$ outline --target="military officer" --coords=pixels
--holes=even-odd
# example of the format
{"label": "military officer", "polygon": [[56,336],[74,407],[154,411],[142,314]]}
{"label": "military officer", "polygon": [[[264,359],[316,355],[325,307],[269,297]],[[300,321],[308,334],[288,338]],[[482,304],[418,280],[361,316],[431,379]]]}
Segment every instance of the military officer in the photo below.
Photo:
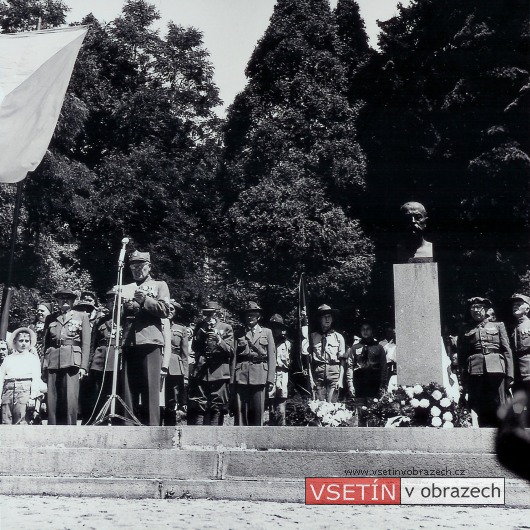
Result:
{"label": "military officer", "polygon": [[243,426],[249,425],[258,426],[263,425],[263,420],[265,404],[266,390],[270,391],[274,388],[276,360],[276,354],[274,340],[271,329],[259,326],[262,310],[256,302],[250,302],[243,312],[245,327],[236,334],[235,339],[236,354],[234,358],[234,367],[232,377],[236,400],[235,424]]}
{"label": "military officer", "polygon": [[512,305],[512,312],[516,320],[516,326],[511,337],[512,339],[513,351],[515,359],[515,364],[516,382],[518,387],[530,391],[530,319],[528,315],[530,311],[530,297],[522,294],[515,294],[511,297]]}
{"label": "military officer", "polygon": [[165,381],[165,401],[166,405],[164,409],[164,425],[176,425],[176,419],[175,413],[178,408],[185,410],[187,405],[188,373],[188,337],[187,328],[178,322],[182,311],[182,306],[174,300],[170,300],[170,312],[169,319],[171,323],[170,333],[171,337],[171,355],[168,368],[168,372]]}
{"label": "military officer", "polygon": [[289,369],[291,362],[292,343],[287,337],[287,327],[284,323],[283,317],[278,314],[274,314],[268,322],[274,338],[276,351],[276,368],[274,385],[269,394],[270,412],[270,423],[281,426],[285,424],[286,406],[286,402],[288,395]]}
{"label": "military officer", "polygon": [[90,418],[95,419],[112,391],[112,383],[114,368],[115,338],[116,332],[116,314],[113,321],[113,310],[116,291],[113,287],[105,295],[106,312],[95,321],[92,331],[90,353],[88,367],[89,371],[88,376],[87,395],[84,400],[87,409],[83,413],[83,422],[87,423]]}
{"label": "military officer", "polygon": [[512,354],[504,324],[500,322],[490,322],[487,317],[487,309],[493,305],[488,298],[480,297],[474,297],[468,300],[473,323],[462,329],[458,339],[458,357],[462,372],[462,384],[464,393],[468,393],[469,406],[474,410],[477,415],[479,427],[498,427],[497,411],[498,407],[506,402],[508,388],[513,384],[514,376],[514,368]]}
{"label": "military officer", "polygon": [[48,385],[48,425],[76,425],[77,421],[79,389],[79,380],[87,374],[90,344],[90,326],[88,316],[85,312],[72,309],[76,295],[71,289],[61,288],[54,295],[59,307],[59,312],[48,316],[45,323],[43,369]]}
{"label": "military officer", "polygon": [[338,391],[342,387],[344,379],[346,356],[345,340],[342,335],[333,329],[334,318],[338,314],[338,310],[331,308],[328,304],[323,304],[317,309],[318,324],[318,330],[311,333],[308,352],[311,357],[311,369],[316,399],[335,403],[338,398]]}
{"label": "military officer", "polygon": [[160,425],[160,378],[165,377],[167,370],[162,371],[162,352],[165,344],[161,321],[169,316],[169,290],[166,282],[155,280],[151,277],[151,261],[149,252],[134,251],[128,258],[134,282],[123,286],[123,395],[126,405],[147,425],[156,426]]}
{"label": "military officer", "polygon": [[208,302],[202,310],[204,319],[195,328],[192,347],[195,357],[195,361],[190,375],[188,409],[188,423],[194,425],[222,425],[224,415],[228,407],[231,363],[234,351],[234,337],[232,327],[228,324],[219,321],[220,306],[215,302]]}

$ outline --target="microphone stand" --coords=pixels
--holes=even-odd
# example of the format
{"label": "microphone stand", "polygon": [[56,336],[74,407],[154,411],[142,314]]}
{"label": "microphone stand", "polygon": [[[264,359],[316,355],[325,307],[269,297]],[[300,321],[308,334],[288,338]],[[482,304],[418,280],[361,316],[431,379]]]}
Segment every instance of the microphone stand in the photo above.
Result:
{"label": "microphone stand", "polygon": [[[119,258],[118,265],[118,269],[117,290],[115,294],[113,315],[112,319],[113,321],[112,325],[114,326],[114,313],[116,316],[116,328],[115,341],[114,364],[112,387],[112,393],[107,400],[92,425],[99,425],[108,420],[108,425],[112,427],[112,419],[117,418],[136,426],[141,426],[142,424],[133,413],[123,400],[117,393],[117,383],[119,360],[121,352],[121,310],[123,274],[125,255],[125,249],[129,239],[125,237],[122,241],[122,247]],[[129,417],[123,416],[116,414],[116,401],[120,402]],[[112,332],[107,351],[107,355],[112,339]],[[110,407],[110,413],[107,413]]]}

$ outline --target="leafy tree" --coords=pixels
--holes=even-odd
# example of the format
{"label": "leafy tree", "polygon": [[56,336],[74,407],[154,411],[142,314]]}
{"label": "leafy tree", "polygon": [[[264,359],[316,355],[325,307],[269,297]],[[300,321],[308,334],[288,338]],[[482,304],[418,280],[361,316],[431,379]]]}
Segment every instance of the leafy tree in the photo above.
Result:
{"label": "leafy tree", "polygon": [[[207,52],[204,48],[200,31],[171,23],[164,39],[151,26],[159,17],[155,8],[144,0],[130,0],[125,3],[122,15],[108,25],[102,25],[90,14],[83,20],[90,28],[76,64],[56,131],[43,162],[25,184],[23,218],[20,231],[18,264],[15,283],[50,293],[62,282],[73,288],[92,287],[103,293],[116,279],[117,259],[122,237],[133,237],[129,249],[150,250],[153,254],[156,276],[168,280],[173,295],[186,303],[192,303],[202,296],[203,264],[207,254],[210,220],[218,202],[217,195],[212,193],[219,147],[219,120],[213,110],[220,102]],[[10,9],[19,30],[30,24],[22,4],[12,1]],[[41,2],[22,2],[37,9]],[[49,7],[58,6],[60,2],[42,2]]]}
{"label": "leafy tree", "polygon": [[[497,0],[489,2],[458,2],[454,0],[414,0],[409,7],[399,6],[397,16],[381,24],[380,53],[354,74],[367,105],[362,112],[363,129],[360,138],[369,160],[370,209],[363,212],[363,221],[378,230],[379,266],[389,272],[391,247],[395,246],[393,214],[404,200],[419,200],[427,206],[430,216],[431,239],[435,242],[440,262],[444,310],[447,315],[458,313],[466,296],[476,293],[487,293],[495,299],[506,297],[520,285],[518,277],[528,269],[526,261],[529,223],[528,184],[529,157],[527,108],[529,77],[528,0]],[[363,84],[363,78],[377,80],[369,87]]]}
{"label": "leafy tree", "polygon": [[356,139],[356,119],[358,108],[347,101],[345,69],[338,57],[334,20],[327,0],[280,0],[276,6],[268,28],[258,44],[247,66],[248,86],[236,98],[228,113],[220,179],[227,206],[222,244],[229,273],[224,294],[237,306],[250,296],[257,296],[271,310],[293,310],[298,272],[306,271],[315,299],[346,304],[361,293],[368,279],[371,260],[371,245],[352,216],[363,192],[366,161]]}
{"label": "leafy tree", "polygon": [[41,28],[44,29],[64,24],[66,20],[66,14],[69,10],[66,4],[59,0],[0,0],[0,28],[3,33],[10,33],[20,31],[30,31],[36,29],[39,18],[41,19]]}

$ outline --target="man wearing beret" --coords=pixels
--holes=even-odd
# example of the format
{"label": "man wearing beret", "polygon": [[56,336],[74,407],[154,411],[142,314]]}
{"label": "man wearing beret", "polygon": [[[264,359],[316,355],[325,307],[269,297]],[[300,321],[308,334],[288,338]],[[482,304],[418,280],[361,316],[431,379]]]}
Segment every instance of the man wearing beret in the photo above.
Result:
{"label": "man wearing beret", "polygon": [[72,309],[76,295],[71,289],[61,288],[54,295],[59,307],[59,312],[48,316],[45,323],[43,368],[44,376],[47,380],[48,390],[47,402],[48,406],[48,425],[77,425],[79,387],[79,380],[87,374],[90,344],[90,326],[88,316],[85,312]]}
{"label": "man wearing beret", "polygon": [[489,298],[479,297],[472,297],[468,301],[473,322],[463,329],[459,335],[458,342],[458,358],[461,369],[462,384],[464,392],[468,394],[469,407],[476,412],[479,427],[498,427],[497,409],[506,402],[508,389],[513,384],[514,376],[514,367],[512,353],[504,324],[500,322],[491,322],[487,317],[487,309],[493,306]]}
{"label": "man wearing beret", "polygon": [[512,342],[515,361],[516,381],[518,387],[530,391],[530,319],[528,315],[530,311],[530,297],[522,294],[515,294],[511,297],[512,305],[512,312],[516,320],[516,326],[512,335]]}
{"label": "man wearing beret", "polygon": [[219,321],[220,306],[215,302],[208,302],[202,310],[204,320],[196,326],[192,346],[195,357],[195,362],[190,373],[188,417],[188,423],[194,425],[222,425],[225,412],[228,407],[229,395],[230,371],[234,348],[233,330],[230,325]]}
{"label": "man wearing beret", "polygon": [[235,343],[236,353],[234,357],[234,366],[232,376],[232,380],[235,389],[236,407],[235,424],[243,426],[263,426],[266,390],[270,391],[274,388],[276,359],[276,353],[273,335],[269,328],[261,327],[258,322],[261,317],[261,309],[257,303],[251,301],[243,312],[243,317],[246,327],[235,335]]}
{"label": "man wearing beret", "polygon": [[162,319],[167,319],[169,315],[169,290],[166,282],[155,280],[151,277],[151,262],[149,252],[134,251],[128,258],[134,282],[123,287],[123,397],[126,404],[135,415],[138,410],[138,417],[146,425],[155,426],[160,425],[160,379],[167,374],[167,368],[162,370],[162,352],[165,344],[162,328]]}

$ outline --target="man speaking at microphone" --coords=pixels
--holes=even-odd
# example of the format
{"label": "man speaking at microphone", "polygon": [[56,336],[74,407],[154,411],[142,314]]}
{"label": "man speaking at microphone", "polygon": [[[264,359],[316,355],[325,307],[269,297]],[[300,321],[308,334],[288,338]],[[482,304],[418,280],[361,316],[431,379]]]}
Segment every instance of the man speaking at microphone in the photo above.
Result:
{"label": "man speaking at microphone", "polygon": [[123,286],[123,397],[126,404],[145,425],[158,426],[160,422],[160,402],[159,397],[161,376],[165,375],[162,366],[162,353],[164,346],[164,339],[161,320],[168,318],[170,309],[169,303],[170,297],[167,282],[154,280],[151,276],[151,262],[149,252],[134,251],[129,256],[129,263],[134,283]]}

